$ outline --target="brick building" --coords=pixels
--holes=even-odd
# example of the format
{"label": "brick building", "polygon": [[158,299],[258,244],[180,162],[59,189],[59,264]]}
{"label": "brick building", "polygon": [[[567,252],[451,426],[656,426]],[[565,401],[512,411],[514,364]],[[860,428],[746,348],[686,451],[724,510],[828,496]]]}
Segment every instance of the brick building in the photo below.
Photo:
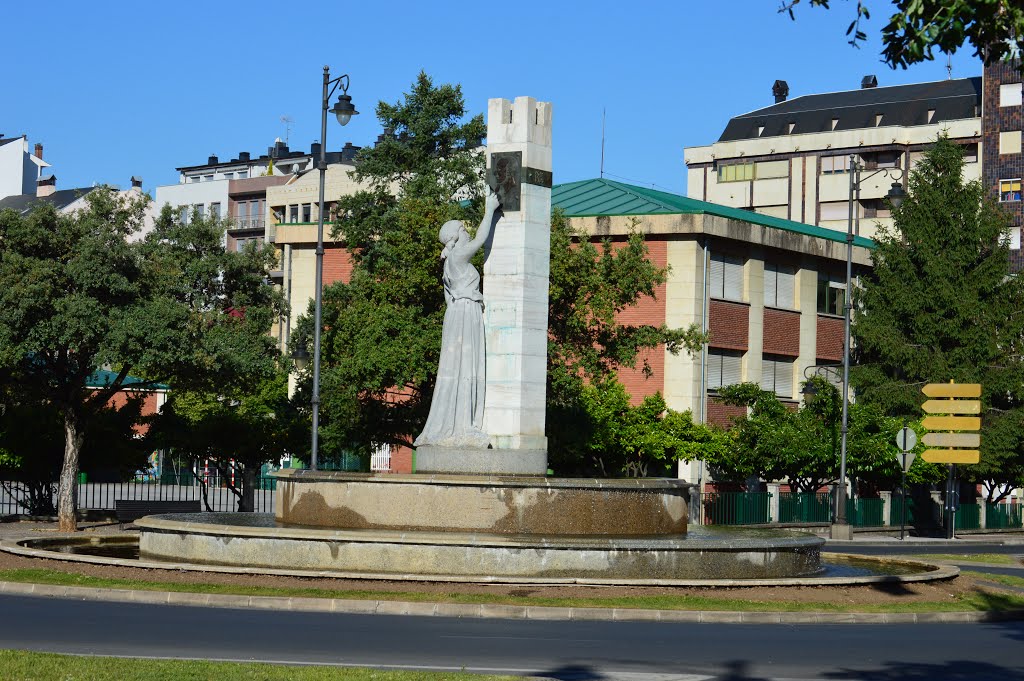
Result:
{"label": "brick building", "polygon": [[1024,156],[1022,150],[1022,79],[1016,60],[987,66],[984,70],[982,100],[982,120],[983,180],[992,197],[1001,202],[1002,206],[1012,219],[1011,236],[1011,265],[1016,272],[1024,267],[1024,258],[1021,251],[1021,228],[1024,221],[1024,206],[1021,202],[1021,183],[1024,176]]}

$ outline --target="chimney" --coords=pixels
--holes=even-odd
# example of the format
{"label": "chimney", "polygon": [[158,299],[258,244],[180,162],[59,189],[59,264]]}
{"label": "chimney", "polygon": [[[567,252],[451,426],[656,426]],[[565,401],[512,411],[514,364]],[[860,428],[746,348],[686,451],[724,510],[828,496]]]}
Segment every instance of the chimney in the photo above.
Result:
{"label": "chimney", "polygon": [[780,103],[786,101],[789,93],[789,87],[786,81],[782,80],[776,80],[773,85],[772,89],[772,93],[775,99],[775,103]]}
{"label": "chimney", "polygon": [[867,75],[862,78],[861,85],[861,89],[866,89],[877,88],[878,82],[876,76],[872,75]]}
{"label": "chimney", "polygon": [[239,153],[238,160],[241,162],[250,162],[250,152],[244,151]]}
{"label": "chimney", "polygon": [[142,185],[142,178],[136,176],[132,176],[130,180],[131,186],[133,188],[137,188],[141,189]]}
{"label": "chimney", "polygon": [[313,159],[314,165],[319,162],[319,159],[321,152],[322,147],[320,142],[312,142],[310,148],[310,153]]}
{"label": "chimney", "polygon": [[220,162],[219,161],[218,157],[215,155],[210,155],[208,158],[208,165],[216,165]]}
{"label": "chimney", "polygon": [[37,179],[36,196],[40,198],[49,196],[55,193],[56,189],[56,178],[53,174]]}
{"label": "chimney", "polygon": [[40,160],[43,160],[43,147],[42,143],[36,142],[34,148],[34,156]]}
{"label": "chimney", "polygon": [[341,163],[354,163],[356,155],[361,148],[355,146],[350,142],[346,142],[346,143],[341,151]]}

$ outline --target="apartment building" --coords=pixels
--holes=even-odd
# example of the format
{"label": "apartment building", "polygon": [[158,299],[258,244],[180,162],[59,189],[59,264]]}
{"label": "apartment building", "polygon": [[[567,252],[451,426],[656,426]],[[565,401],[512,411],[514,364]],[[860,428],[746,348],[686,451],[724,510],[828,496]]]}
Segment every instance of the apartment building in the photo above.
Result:
{"label": "apartment building", "polygon": [[984,182],[992,197],[998,200],[1011,218],[1012,223],[1010,235],[1011,265],[1015,272],[1024,269],[1024,257],[1021,250],[1021,229],[1024,224],[1024,205],[1021,201],[1021,183],[1024,176],[1024,155],[1022,151],[1022,78],[1017,62],[1011,61],[987,66],[984,70],[982,102],[982,165]]}
{"label": "apartment building", "polygon": [[[309,151],[292,150],[279,139],[262,155],[255,157],[249,152],[241,152],[234,158],[223,160],[212,154],[205,163],[177,168],[179,179],[178,184],[157,186],[155,200],[158,210],[169,204],[185,221],[194,213],[230,218],[232,223],[226,234],[227,248],[240,249],[248,242],[272,241],[272,236],[268,234],[267,206],[266,195],[268,188],[287,183],[296,176],[313,169],[319,160],[321,145],[317,142],[311,143]],[[325,154],[329,163],[352,163],[359,148],[347,143],[343,149]]]}
{"label": "apartment building", "polygon": [[12,196],[26,196],[36,193],[36,183],[43,175],[44,169],[51,166],[43,160],[43,144],[35,143],[33,153],[29,152],[27,137],[23,135],[18,137],[5,137],[0,133],[0,199]]}
{"label": "apartment building", "polygon": [[[731,118],[714,144],[685,148],[689,197],[839,231],[848,230],[851,155],[865,168],[864,175],[887,168],[863,182],[856,213],[859,235],[871,238],[879,225],[891,225],[891,217],[883,199],[895,179],[906,187],[908,172],[941,133],[964,146],[967,163],[966,180],[981,179],[982,117],[982,78],[968,78],[878,88],[876,76],[866,76],[858,89],[789,98],[789,85],[777,80],[772,88],[775,104]],[[1019,249],[1019,229],[1014,242]]]}

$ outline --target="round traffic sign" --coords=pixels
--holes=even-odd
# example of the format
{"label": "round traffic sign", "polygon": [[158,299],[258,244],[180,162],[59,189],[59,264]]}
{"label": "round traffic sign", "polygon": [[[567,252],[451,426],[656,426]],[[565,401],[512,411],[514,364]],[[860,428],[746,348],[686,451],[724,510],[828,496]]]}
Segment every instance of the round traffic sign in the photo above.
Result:
{"label": "round traffic sign", "polygon": [[915,431],[908,427],[904,427],[896,434],[895,443],[902,451],[907,452],[911,450],[916,446],[918,439]]}

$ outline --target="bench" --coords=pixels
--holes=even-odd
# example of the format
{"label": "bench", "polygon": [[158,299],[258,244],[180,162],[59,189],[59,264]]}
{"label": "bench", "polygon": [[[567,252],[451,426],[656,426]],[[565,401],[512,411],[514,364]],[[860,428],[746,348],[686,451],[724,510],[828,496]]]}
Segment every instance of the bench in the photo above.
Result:
{"label": "bench", "polygon": [[115,512],[117,520],[121,525],[130,524],[142,517],[153,514],[172,513],[196,513],[201,511],[200,500],[125,500],[117,499],[115,503]]}

